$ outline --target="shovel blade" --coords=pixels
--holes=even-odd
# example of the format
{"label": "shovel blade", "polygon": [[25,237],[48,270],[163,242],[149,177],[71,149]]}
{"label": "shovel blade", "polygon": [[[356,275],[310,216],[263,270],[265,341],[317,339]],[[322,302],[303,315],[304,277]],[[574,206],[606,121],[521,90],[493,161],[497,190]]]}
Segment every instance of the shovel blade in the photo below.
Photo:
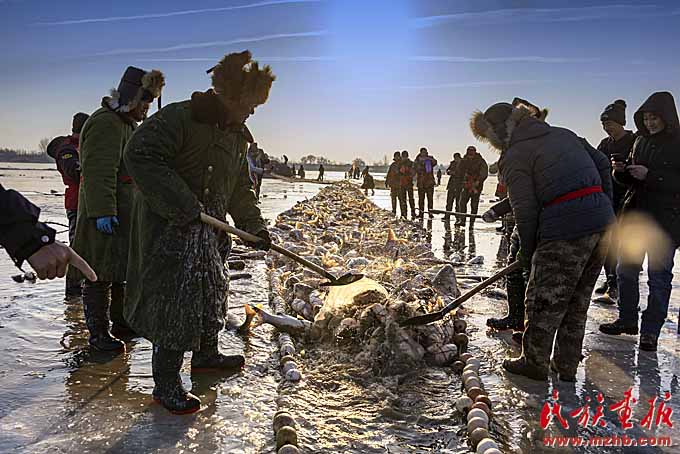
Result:
{"label": "shovel blade", "polygon": [[413,317],[402,321],[398,324],[402,327],[421,325],[425,325],[442,319],[445,314],[438,312],[431,313]]}
{"label": "shovel blade", "polygon": [[342,286],[351,284],[358,281],[365,276],[361,274],[348,273],[338,278],[321,284],[319,285],[324,286]]}

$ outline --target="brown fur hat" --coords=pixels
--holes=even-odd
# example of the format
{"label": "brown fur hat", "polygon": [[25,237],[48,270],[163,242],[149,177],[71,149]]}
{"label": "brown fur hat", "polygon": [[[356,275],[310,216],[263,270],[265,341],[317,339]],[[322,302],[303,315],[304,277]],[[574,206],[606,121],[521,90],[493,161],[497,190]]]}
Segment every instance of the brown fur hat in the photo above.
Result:
{"label": "brown fur hat", "polygon": [[257,61],[253,61],[251,52],[246,50],[242,52],[227,54],[212,70],[212,83],[217,95],[242,104],[254,106],[264,104],[267,100],[272,83],[276,79],[268,64],[260,69]]}
{"label": "brown fur hat", "polygon": [[480,111],[475,111],[472,116],[470,122],[470,127],[474,136],[480,141],[489,143],[495,149],[502,151],[509,146],[513,131],[522,119],[529,116],[544,122],[548,114],[548,109],[542,109],[535,105],[527,101],[520,98],[515,98],[511,104],[507,103],[498,103],[491,106],[483,113]]}

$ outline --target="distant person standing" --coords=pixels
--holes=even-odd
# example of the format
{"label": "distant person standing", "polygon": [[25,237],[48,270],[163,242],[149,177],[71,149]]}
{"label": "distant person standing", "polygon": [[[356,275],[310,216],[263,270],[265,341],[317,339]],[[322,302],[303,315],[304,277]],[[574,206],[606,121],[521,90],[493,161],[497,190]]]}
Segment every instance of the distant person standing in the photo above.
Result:
{"label": "distant person standing", "polygon": [[322,163],[319,165],[317,181],[321,181],[320,182],[324,181],[324,177],[325,169]]}
{"label": "distant person standing", "polygon": [[371,189],[371,195],[375,195],[375,185],[373,176],[370,173],[369,166],[366,166],[362,173],[363,179],[363,183],[361,187],[364,191],[367,196],[368,194],[368,190]]}
{"label": "distant person standing", "polygon": [[[413,187],[413,180],[415,172],[413,163],[409,158],[409,154],[407,150],[403,150],[401,153],[400,168],[399,166],[400,180],[401,196],[403,200],[403,206],[406,208],[407,201],[410,206],[411,212],[411,217],[415,219],[415,203]],[[406,209],[405,211],[401,214],[407,217]]]}
{"label": "distant person standing", "polygon": [[435,184],[434,168],[437,166],[437,160],[433,157],[429,155],[426,148],[422,147],[419,152],[419,154],[416,158],[414,167],[416,172],[419,203],[419,216],[421,219],[424,215],[425,199],[427,197],[428,211],[433,209],[433,196]]}
{"label": "distant person standing", "polygon": [[148,72],[134,67],[128,67],[112,96],[103,98],[100,108],[92,114],[83,127],[80,137],[81,181],[79,196],[77,226],[73,249],[91,265],[100,280],[96,282],[88,281],[84,275],[75,268],[69,269],[68,276],[73,279],[84,279],[82,295],[86,323],[90,333],[89,344],[97,350],[112,351],[124,349],[124,343],[115,336],[134,336],[123,317],[123,308],[129,246],[129,233],[134,192],[134,185],[123,159],[123,150],[138,123],[145,119],[151,102],[160,96],[165,77],[157,70]]}
{"label": "distant person standing", "polygon": [[[636,137],[633,132],[625,129],[626,122],[625,101],[619,99],[606,107],[600,118],[603,128],[608,136],[600,142],[597,149],[602,152],[614,163],[625,163],[632,149]],[[595,289],[595,293],[605,295],[597,300],[599,302],[615,303],[618,299],[618,285],[616,273],[616,268],[619,249],[617,236],[614,230],[609,242],[607,257],[604,266],[606,279],[602,286]],[[627,187],[614,179],[613,188],[613,205],[615,213],[619,216]]]}
{"label": "distant person standing", "polygon": [[[463,187],[460,198],[460,208],[458,211],[462,213],[467,213],[467,205],[469,200],[471,207],[471,214],[478,214],[479,202],[484,182],[488,176],[488,165],[482,156],[478,154],[474,146],[469,146],[466,151],[466,154],[461,163],[461,172],[463,176]],[[465,218],[461,217],[456,223],[458,225],[465,225]],[[471,228],[474,224],[474,217],[470,221]]]}
{"label": "distant person standing", "polygon": [[305,179],[305,171],[303,166],[302,163],[299,167],[298,172],[298,177],[301,179]]}
{"label": "distant person standing", "polygon": [[[446,211],[452,211],[454,208],[454,201],[455,203],[455,210],[459,212],[460,196],[463,185],[463,179],[461,163],[462,163],[462,157],[460,153],[456,152],[453,156],[454,160],[450,162],[446,172],[449,177],[447,184],[447,194]],[[448,219],[450,215],[446,214],[444,218]]]}
{"label": "distant person standing", "polygon": [[259,156],[259,150],[256,142],[254,142],[249,145],[246,155],[248,166],[249,176],[255,190],[257,201],[259,198],[261,183],[264,173],[264,168],[260,164],[261,159]]}
{"label": "distant person standing", "polygon": [[[79,138],[82,128],[89,115],[81,112],[74,115],[72,122],[72,134],[68,136],[60,136],[52,140],[47,147],[47,154],[54,159],[63,182],[66,187],[64,203],[69,226],[69,244],[72,245],[75,237],[80,179]],[[68,278],[66,282],[65,295],[67,299],[81,296],[82,290],[80,281]]]}
{"label": "distant person standing", "polygon": [[392,214],[396,216],[397,201],[399,201],[400,210],[402,219],[406,217],[406,208],[405,199],[402,204],[399,168],[401,157],[401,153],[397,150],[393,156],[393,161],[390,165],[387,173],[385,182],[386,186],[390,191]]}
{"label": "distant person standing", "polygon": [[442,172],[441,168],[438,168],[437,173],[437,186],[441,186]]}

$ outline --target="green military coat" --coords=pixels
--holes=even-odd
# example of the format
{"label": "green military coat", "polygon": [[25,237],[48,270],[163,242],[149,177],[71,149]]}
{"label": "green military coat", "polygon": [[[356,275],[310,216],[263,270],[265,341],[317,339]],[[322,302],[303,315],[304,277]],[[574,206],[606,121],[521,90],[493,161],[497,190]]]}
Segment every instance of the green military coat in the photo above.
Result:
{"label": "green military coat", "polygon": [[[102,107],[93,113],[83,127],[80,137],[81,182],[79,191],[78,214],[75,238],[72,248],[89,263],[96,273],[100,281],[115,282],[124,282],[126,277],[130,215],[134,189],[123,161],[123,150],[134,129],[134,122],[106,107],[106,98]],[[117,216],[120,223],[114,235],[109,235],[96,230],[96,218],[104,216]],[[82,274],[76,267],[69,267],[68,276],[75,279],[84,279]]]}
{"label": "green military coat", "polygon": [[247,142],[252,139],[244,125],[232,131],[220,124],[224,114],[217,98],[209,92],[193,94],[192,100],[168,105],[145,122],[135,132],[124,151],[124,159],[139,191],[133,209],[127,283],[127,296],[124,315],[131,327],[156,345],[175,350],[200,350],[201,336],[215,317],[225,320],[227,307],[228,276],[219,253],[217,231],[199,221],[201,210],[224,221],[229,213],[239,228],[255,234],[265,228],[248,173],[246,157]]}

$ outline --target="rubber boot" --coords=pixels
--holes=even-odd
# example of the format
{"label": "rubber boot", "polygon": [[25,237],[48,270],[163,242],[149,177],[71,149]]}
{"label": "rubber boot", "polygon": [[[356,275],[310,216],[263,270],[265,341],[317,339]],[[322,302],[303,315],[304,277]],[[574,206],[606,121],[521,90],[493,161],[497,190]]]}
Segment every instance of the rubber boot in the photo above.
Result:
{"label": "rubber boot", "polygon": [[123,350],[125,346],[123,342],[112,336],[109,330],[109,312],[111,283],[107,282],[93,282],[85,281],[83,285],[83,304],[85,319],[90,335],[88,342],[94,348],[98,350],[107,352],[112,351]]}
{"label": "rubber boot", "polygon": [[234,370],[242,368],[245,363],[245,358],[241,355],[225,355],[219,352],[218,347],[218,333],[203,335],[201,339],[201,350],[193,352],[191,363],[192,368],[192,372],[199,372],[221,370]]}
{"label": "rubber boot", "polygon": [[112,325],[111,333],[118,338],[125,340],[129,340],[138,336],[133,329],[129,327],[123,316],[125,292],[125,283],[112,283],[111,290],[111,302],[110,313]]}
{"label": "rubber boot", "polygon": [[519,276],[508,276],[507,290],[508,300],[508,314],[502,318],[491,318],[486,321],[488,327],[498,330],[506,330],[511,329],[517,331],[524,331],[524,326],[525,304],[524,305],[525,292],[526,290],[523,284],[524,280],[521,270],[516,272]]}
{"label": "rubber boot", "polygon": [[188,414],[196,412],[200,409],[201,402],[199,398],[185,390],[182,384],[180,374],[179,375],[183,360],[183,352],[163,348],[158,346],[154,346],[152,356],[152,370],[155,386],[152,393],[153,399],[174,414]]}

